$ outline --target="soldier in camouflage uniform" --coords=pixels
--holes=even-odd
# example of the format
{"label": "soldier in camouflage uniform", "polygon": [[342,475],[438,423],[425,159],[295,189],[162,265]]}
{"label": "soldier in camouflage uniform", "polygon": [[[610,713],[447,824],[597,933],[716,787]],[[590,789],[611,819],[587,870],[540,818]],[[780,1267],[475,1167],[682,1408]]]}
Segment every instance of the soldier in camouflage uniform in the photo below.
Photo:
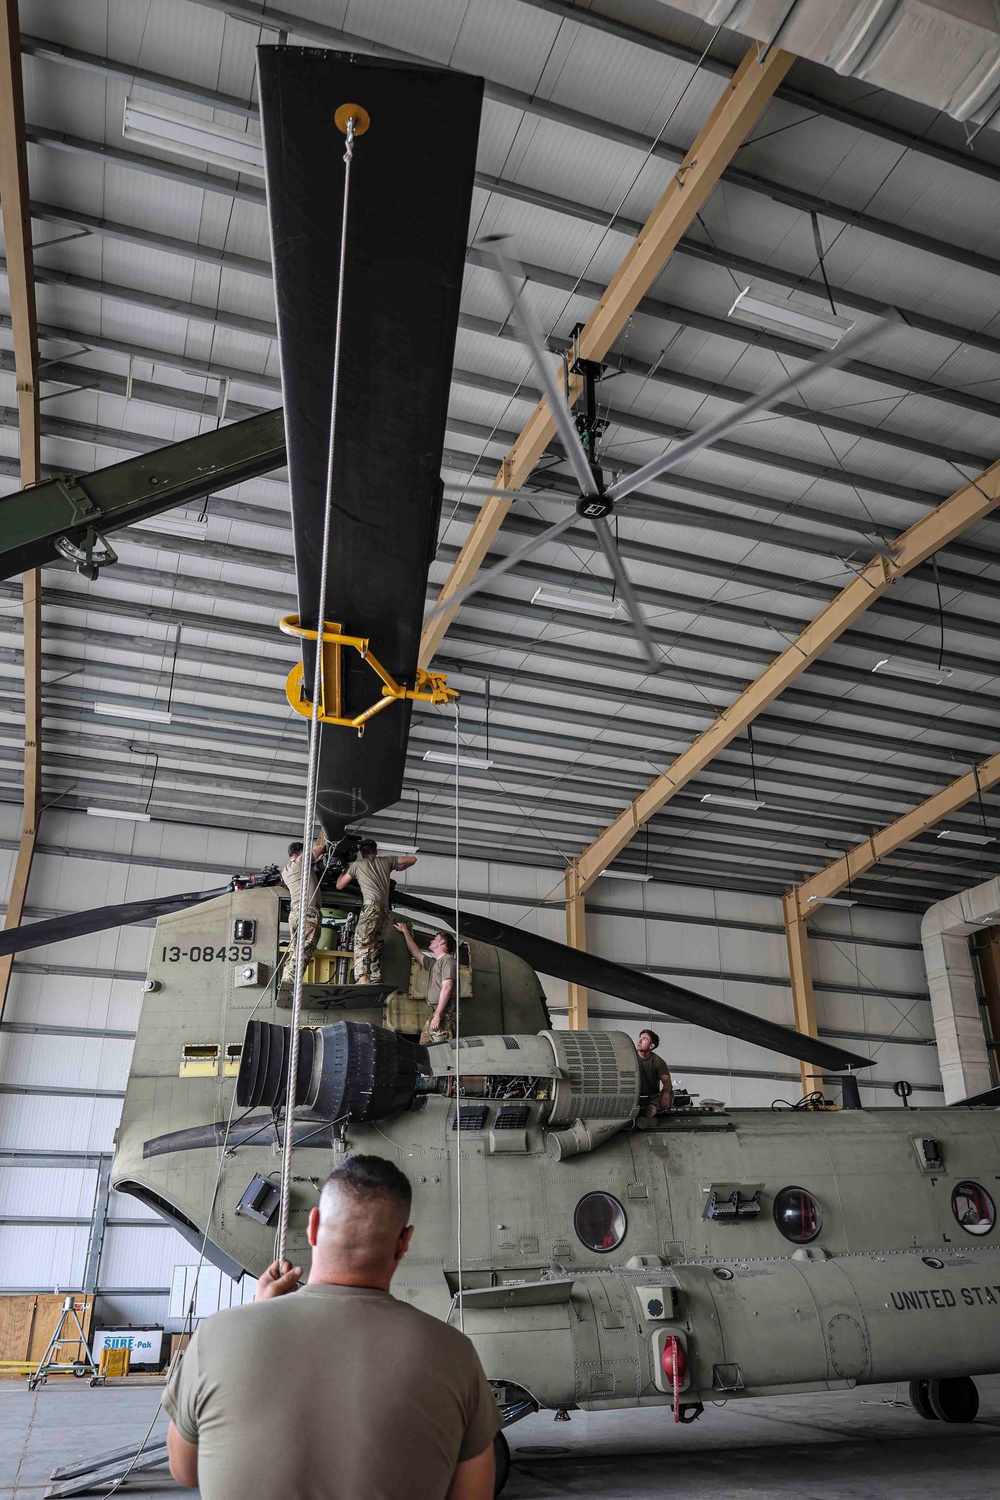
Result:
{"label": "soldier in camouflage uniform", "polygon": [[321,912],[316,900],[319,886],[319,876],[313,866],[325,850],[325,834],[321,832],[311,851],[309,885],[306,898],[301,945],[298,940],[298,927],[302,877],[303,847],[301,843],[293,843],[288,846],[288,861],[282,872],[282,880],[292,897],[289,918],[291,939],[286,955],[282,978],[283,985],[294,984],[295,955],[298,950],[302,972],[307,967],[316,948],[321,930]]}
{"label": "soldier in camouflage uniform", "polygon": [[417,862],[414,856],[379,856],[376,841],[366,840],[360,844],[358,857],[337,880],[337,889],[344,889],[355,879],[360,887],[365,902],[355,928],[353,974],[355,984],[382,984],[381,968],[382,946],[387,924],[391,874],[396,870],[407,868]]}
{"label": "soldier in camouflage uniform", "polygon": [[450,934],[438,931],[430,941],[430,953],[425,953],[414,940],[406,923],[396,923],[397,930],[402,933],[411,955],[429,974],[427,1000],[430,1013],[419,1040],[424,1043],[436,1043],[454,1039],[456,1015],[457,964],[455,938]]}

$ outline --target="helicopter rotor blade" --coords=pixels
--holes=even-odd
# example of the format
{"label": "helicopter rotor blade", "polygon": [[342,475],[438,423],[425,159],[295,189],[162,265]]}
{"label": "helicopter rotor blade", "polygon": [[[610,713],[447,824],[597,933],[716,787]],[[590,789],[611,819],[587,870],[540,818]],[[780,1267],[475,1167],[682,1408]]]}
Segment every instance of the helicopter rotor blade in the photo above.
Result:
{"label": "helicopter rotor blade", "polygon": [[0,932],[0,956],[7,955],[97,932],[144,921],[197,905],[232,891],[232,882],[224,886],[206,891],[191,892],[86,910],[13,927]]}
{"label": "helicopter rotor blade", "polygon": [[606,518],[590,518],[599,543],[623,597],[636,634],[645,652],[654,673],[662,670],[663,662],[655,644],[623,560],[612,536]]}
{"label": "helicopter rotor blade", "polygon": [[852,359],[885,331],[881,325],[853,339],[847,339],[834,349],[812,361],[808,368],[749,398],[728,415],[708,424],[694,432],[666,452],[610,486],[605,494],[608,499],[617,503],[730,433],[755,413],[768,410],[787,395],[798,392],[818,374]]}
{"label": "helicopter rotor blade", "polygon": [[[521,957],[537,971],[598,990],[651,1011],[709,1029],[831,1071],[871,1066],[871,1060],[781,1025],[731,1007],[668,980],[659,979],[493,919],[465,912],[458,913],[460,935],[495,946]],[[447,927],[454,926],[455,908],[445,908],[397,889],[393,896],[393,905],[430,916]]]}
{"label": "helicopter rotor blade", "polygon": [[489,248],[484,253],[485,258],[491,261],[502,278],[511,301],[513,312],[528,344],[560,438],[582,494],[590,498],[599,498],[600,487],[585,453],[564,395],[560,390],[546,356],[542,335],[536,326],[516,283],[515,274],[517,267],[496,248],[496,241],[488,242]]}

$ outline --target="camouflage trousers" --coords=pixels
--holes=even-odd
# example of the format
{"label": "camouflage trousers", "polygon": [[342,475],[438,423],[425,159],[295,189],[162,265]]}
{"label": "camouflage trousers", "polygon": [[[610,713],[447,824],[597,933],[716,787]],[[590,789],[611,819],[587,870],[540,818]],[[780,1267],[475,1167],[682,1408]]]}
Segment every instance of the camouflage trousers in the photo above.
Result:
{"label": "camouflage trousers", "polygon": [[382,984],[381,966],[382,946],[389,915],[385,907],[377,903],[364,906],[358,919],[354,936],[353,977],[355,983],[365,983]]}
{"label": "camouflage trousers", "polygon": [[420,1037],[420,1043],[425,1045],[454,1040],[456,1019],[454,1006],[449,1006],[442,1018],[442,1024],[440,1028],[431,1029],[430,1021],[433,1017],[429,1016],[427,1022],[422,1029]]}
{"label": "camouflage trousers", "polygon": [[282,977],[282,983],[290,985],[294,983],[295,963],[295,954],[299,951],[301,970],[304,972],[315,952],[321,931],[321,911],[315,906],[307,907],[304,917],[303,943],[299,945],[297,937],[297,907],[293,905],[290,920],[291,940],[286,954]]}

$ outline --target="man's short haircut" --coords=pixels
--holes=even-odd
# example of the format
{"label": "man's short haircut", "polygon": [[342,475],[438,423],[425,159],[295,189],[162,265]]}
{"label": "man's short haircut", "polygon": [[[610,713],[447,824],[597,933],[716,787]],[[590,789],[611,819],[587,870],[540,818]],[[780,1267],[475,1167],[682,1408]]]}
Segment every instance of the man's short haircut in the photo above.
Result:
{"label": "man's short haircut", "polygon": [[365,1154],[353,1154],[331,1171],[324,1185],[324,1190],[329,1187],[344,1193],[356,1201],[372,1198],[377,1198],[391,1203],[397,1207],[405,1223],[408,1218],[412,1199],[412,1189],[409,1179],[394,1163],[378,1156]]}
{"label": "man's short haircut", "polygon": [[369,839],[364,839],[359,846],[359,854],[363,857],[368,857],[377,853],[378,846],[376,841]]}
{"label": "man's short haircut", "polygon": [[651,1039],[654,1050],[658,1048],[660,1044],[660,1039],[657,1033],[649,1028],[643,1028],[639,1034],[640,1036],[644,1034],[648,1035]]}
{"label": "man's short haircut", "polygon": [[434,937],[440,937],[443,941],[445,945],[447,953],[454,954],[456,945],[454,936],[445,932],[437,932]]}
{"label": "man's short haircut", "polygon": [[294,842],[289,844],[288,849],[288,853],[289,857],[293,857],[302,853],[303,849],[303,844],[300,842]]}

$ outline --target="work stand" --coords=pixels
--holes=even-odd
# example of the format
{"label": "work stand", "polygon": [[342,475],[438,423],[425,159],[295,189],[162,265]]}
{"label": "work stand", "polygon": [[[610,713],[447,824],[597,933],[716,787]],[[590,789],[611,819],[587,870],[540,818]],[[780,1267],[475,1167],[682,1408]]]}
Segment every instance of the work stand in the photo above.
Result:
{"label": "work stand", "polygon": [[50,1485],[44,1492],[44,1500],[62,1500],[67,1497],[85,1494],[114,1484],[125,1476],[147,1472],[168,1464],[166,1438],[151,1438],[139,1448],[134,1444],[76,1464],[55,1468],[50,1475],[51,1480],[59,1482]]}
{"label": "work stand", "polygon": [[[88,1347],[87,1338],[79,1318],[76,1305],[71,1295],[65,1299],[60,1317],[39,1366],[28,1379],[28,1388],[33,1391],[47,1382],[48,1375],[54,1373],[71,1373],[79,1379],[91,1375],[91,1385],[104,1384],[104,1378],[100,1373]],[[59,1360],[59,1352],[62,1348],[71,1346],[78,1351],[78,1358],[69,1361]]]}

